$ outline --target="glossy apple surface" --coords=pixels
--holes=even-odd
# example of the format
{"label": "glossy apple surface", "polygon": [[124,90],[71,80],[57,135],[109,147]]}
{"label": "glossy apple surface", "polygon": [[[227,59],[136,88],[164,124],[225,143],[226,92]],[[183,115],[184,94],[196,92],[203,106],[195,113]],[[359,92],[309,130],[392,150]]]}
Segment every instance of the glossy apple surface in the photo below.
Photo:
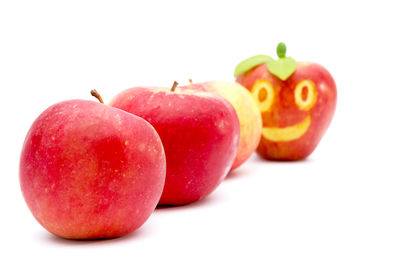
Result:
{"label": "glossy apple surface", "polygon": [[231,170],[235,169],[245,162],[252,154],[256,149],[260,141],[262,128],[262,122],[261,115],[256,102],[246,88],[235,82],[215,81],[210,81],[202,83],[196,83],[185,86],[184,88],[194,89],[199,90],[216,93],[227,99],[233,106],[237,114],[240,125],[240,138],[238,151]]}
{"label": "glossy apple surface", "polygon": [[72,100],[56,104],[48,108],[35,120],[25,139],[20,160],[20,183],[23,195],[27,204],[34,216],[45,229],[58,236],[71,239],[88,239],[118,237],[129,233],[140,227],[149,217],[159,201],[165,180],[166,162],[161,140],[152,126],[143,119],[120,110],[92,101]]}
{"label": "glossy apple surface", "polygon": [[262,115],[263,123],[262,137],[257,151],[260,155],[268,159],[275,160],[297,160],[305,158],[312,153],[317,146],[331,122],[335,110],[337,95],[336,86],[333,78],[325,68],[315,63],[302,62],[298,62],[295,71],[287,80],[283,81],[269,71],[266,64],[261,64],[242,74],[237,77],[237,81],[249,90],[253,95],[257,102]]}
{"label": "glossy apple surface", "polygon": [[142,117],[154,126],[161,138],[166,153],[167,165],[166,183],[159,204],[163,205],[182,205],[192,203],[209,195],[223,180],[229,171],[236,156],[239,140],[239,122],[234,109],[230,103],[216,94],[205,92],[184,90],[178,88],[173,92],[166,88],[142,88],[138,87],[125,90],[112,99],[110,105]]}

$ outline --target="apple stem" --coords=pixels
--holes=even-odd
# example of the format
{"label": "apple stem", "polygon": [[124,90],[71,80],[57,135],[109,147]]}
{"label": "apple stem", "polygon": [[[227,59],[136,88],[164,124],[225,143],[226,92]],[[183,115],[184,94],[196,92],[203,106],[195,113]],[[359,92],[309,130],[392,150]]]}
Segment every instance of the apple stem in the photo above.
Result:
{"label": "apple stem", "polygon": [[279,58],[285,58],[286,56],[286,47],[285,43],[281,42],[280,42],[277,47],[276,52],[277,50],[277,54]]}
{"label": "apple stem", "polygon": [[191,78],[189,80],[190,85],[191,84],[193,83],[193,82]]}
{"label": "apple stem", "polygon": [[172,86],[170,91],[173,92],[174,92],[177,86],[178,86],[178,82],[176,81],[175,80]]}
{"label": "apple stem", "polygon": [[100,103],[104,104],[103,100],[101,96],[97,91],[98,90],[94,89],[90,91],[91,95],[98,99]]}

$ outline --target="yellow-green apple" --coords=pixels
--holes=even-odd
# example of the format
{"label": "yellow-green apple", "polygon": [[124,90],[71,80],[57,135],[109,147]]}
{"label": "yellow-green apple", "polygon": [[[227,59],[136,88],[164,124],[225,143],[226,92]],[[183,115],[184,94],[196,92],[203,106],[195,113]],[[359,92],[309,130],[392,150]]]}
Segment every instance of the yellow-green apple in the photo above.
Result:
{"label": "yellow-green apple", "polygon": [[165,180],[166,161],[161,140],[152,126],[141,118],[115,108],[91,101],[81,100],[71,100],[58,103],[45,110],[34,122],[25,139],[20,160],[20,186],[26,202],[33,215],[42,226],[50,232],[61,237],[71,239],[88,239],[118,237],[129,233],[140,227],[152,213],[160,198]]}
{"label": "yellow-green apple", "polygon": [[227,99],[234,107],[238,117],[240,125],[240,138],[238,151],[231,169],[232,170],[238,167],[247,160],[256,149],[259,143],[261,137],[262,123],[261,115],[256,102],[251,94],[248,90],[238,83],[234,82],[216,81],[207,81],[209,82],[191,84],[184,87],[185,88],[206,91],[216,93]]}
{"label": "yellow-green apple", "polygon": [[281,42],[277,48],[279,60],[275,60],[268,56],[260,55],[252,57],[242,62],[236,67],[235,74],[237,81],[247,88],[255,97],[262,115],[263,127],[261,140],[257,152],[266,159],[277,160],[297,160],[305,158],[313,152],[330,124],[335,110],[337,95],[336,86],[333,78],[325,68],[318,64],[306,62],[297,62],[291,58],[285,56],[286,46]]}
{"label": "yellow-green apple", "polygon": [[110,105],[142,117],[154,126],[160,136],[165,150],[167,163],[167,172],[165,186],[159,204],[164,205],[182,205],[192,203],[209,195],[224,179],[231,167],[237,152],[239,140],[239,122],[234,109],[228,101],[216,94],[205,92],[181,89],[174,83],[173,89],[156,87],[139,87],[131,88],[121,92],[112,99]]}

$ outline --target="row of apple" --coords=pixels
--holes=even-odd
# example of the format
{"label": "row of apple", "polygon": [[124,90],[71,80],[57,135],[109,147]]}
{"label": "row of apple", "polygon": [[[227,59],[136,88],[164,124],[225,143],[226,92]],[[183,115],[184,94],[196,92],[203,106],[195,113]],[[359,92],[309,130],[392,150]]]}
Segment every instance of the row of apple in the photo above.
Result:
{"label": "row of apple", "polygon": [[291,58],[285,56],[286,48],[282,43],[278,45],[278,61],[263,55],[252,57],[240,63],[234,72],[238,83],[216,81],[187,85],[179,88],[176,81],[172,88],[152,87],[136,87],[123,91],[115,96],[108,105],[104,104],[99,93],[93,89],[92,93],[100,102],[81,100],[71,100],[58,103],[48,108],[35,120],[26,137],[20,158],[20,185],[27,205],[38,222],[51,233],[64,238],[81,239],[116,237],[129,233],[140,227],[149,217],[157,205],[182,205],[191,203],[206,197],[221,183],[229,172],[243,164],[255,150],[265,158],[276,160],[297,160],[308,156],[315,148],[332,119],[336,102],[336,87],[333,79],[325,69],[317,64],[296,62]]}

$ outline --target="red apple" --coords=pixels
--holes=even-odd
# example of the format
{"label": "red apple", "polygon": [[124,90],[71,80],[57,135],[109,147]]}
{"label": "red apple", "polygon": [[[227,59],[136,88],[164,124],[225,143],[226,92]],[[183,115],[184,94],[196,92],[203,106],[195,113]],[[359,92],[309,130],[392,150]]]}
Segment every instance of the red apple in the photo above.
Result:
{"label": "red apple", "polygon": [[234,109],[230,103],[221,97],[212,93],[180,89],[174,84],[173,89],[161,88],[150,88],[138,87],[128,89],[120,93],[111,101],[110,105],[142,117],[154,126],[161,138],[165,150],[167,162],[167,172],[165,186],[159,204],[164,205],[181,205],[191,203],[206,197],[221,183],[229,171],[235,158],[238,147],[239,137],[239,122]]}
{"label": "red apple", "polygon": [[130,233],[141,226],[151,214],[160,198],[165,180],[166,162],[161,140],[152,126],[143,119],[115,108],[91,101],[79,100],[70,100],[53,105],[46,110],[35,120],[26,137],[23,147],[20,162],[20,183],[23,195],[27,204],[34,216],[45,229],[58,236],[71,239],[87,239],[117,237]]}
{"label": "red apple", "polygon": [[247,89],[235,82],[215,81],[208,81],[208,82],[189,84],[183,88],[193,89],[216,93],[227,99],[232,105],[237,113],[240,125],[240,136],[238,152],[231,168],[232,171],[237,168],[245,162],[254,152],[259,144],[262,128],[262,121],[260,112],[258,106],[251,93],[249,93]]}
{"label": "red apple", "polygon": [[293,59],[285,56],[286,48],[283,43],[279,43],[277,51],[280,59],[276,61],[267,56],[259,55],[248,59],[239,64],[235,72],[238,81],[251,92],[257,101],[262,114],[263,124],[262,136],[257,151],[263,157],[273,160],[297,160],[305,158],[313,152],[330,124],[335,110],[337,95],[335,82],[329,72],[323,67],[315,63],[301,62],[296,63]]}

